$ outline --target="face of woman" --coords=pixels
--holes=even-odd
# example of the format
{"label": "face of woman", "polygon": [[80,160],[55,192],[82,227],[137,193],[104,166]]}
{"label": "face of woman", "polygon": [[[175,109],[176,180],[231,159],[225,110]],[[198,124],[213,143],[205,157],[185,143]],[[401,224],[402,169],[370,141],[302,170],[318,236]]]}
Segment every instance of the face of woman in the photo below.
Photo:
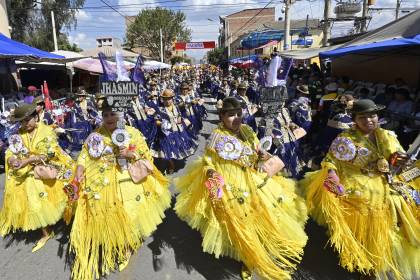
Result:
{"label": "face of woman", "polygon": [[173,105],[173,98],[162,98],[163,103],[165,107],[169,107],[169,106]]}
{"label": "face of woman", "polygon": [[230,130],[234,132],[238,132],[239,131],[242,120],[242,111],[240,108],[239,110],[224,112],[226,113],[221,114],[221,119],[223,123],[225,128]]}
{"label": "face of woman", "polygon": [[29,132],[33,131],[36,127],[36,125],[38,120],[38,116],[36,115],[32,115],[21,121],[21,126],[25,131]]}
{"label": "face of woman", "polygon": [[36,108],[36,112],[39,113],[42,111],[43,111],[44,108],[42,104],[38,104]]}
{"label": "face of woman", "polygon": [[110,110],[107,110],[102,113],[103,120],[103,124],[107,130],[112,131],[116,129],[118,120],[119,120],[119,114]]}
{"label": "face of woman", "polygon": [[359,130],[363,133],[368,134],[374,131],[378,126],[378,115],[375,113],[368,113],[364,114],[360,114],[356,115],[355,120],[355,122]]}

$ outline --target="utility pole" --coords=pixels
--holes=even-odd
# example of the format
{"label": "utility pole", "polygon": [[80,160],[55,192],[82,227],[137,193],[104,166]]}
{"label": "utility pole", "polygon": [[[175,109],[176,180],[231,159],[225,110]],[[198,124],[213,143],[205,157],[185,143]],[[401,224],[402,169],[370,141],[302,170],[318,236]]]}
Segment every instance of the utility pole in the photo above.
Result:
{"label": "utility pole", "polygon": [[291,0],[285,0],[284,15],[285,13],[284,28],[284,43],[283,48],[284,50],[288,50],[289,49],[290,35],[290,20],[289,11],[291,3]]}
{"label": "utility pole", "polygon": [[399,12],[401,5],[401,0],[397,0],[396,10],[395,13],[396,11],[395,15],[395,19],[396,21],[399,17]]}
{"label": "utility pole", "polygon": [[328,40],[330,37],[330,23],[331,5],[331,0],[325,0],[324,9],[324,18],[323,37],[322,44],[324,47],[328,45]]}
{"label": "utility pole", "polygon": [[363,0],[362,15],[362,20],[360,28],[360,32],[362,33],[367,31],[367,23],[368,5],[368,0]]}
{"label": "utility pole", "polygon": [[162,64],[164,62],[163,49],[163,40],[162,29],[161,27],[159,31],[160,33],[160,54]]}
{"label": "utility pole", "polygon": [[51,15],[52,25],[53,33],[54,47],[55,51],[58,51],[58,46],[56,32],[55,22],[54,11],[51,11]]}

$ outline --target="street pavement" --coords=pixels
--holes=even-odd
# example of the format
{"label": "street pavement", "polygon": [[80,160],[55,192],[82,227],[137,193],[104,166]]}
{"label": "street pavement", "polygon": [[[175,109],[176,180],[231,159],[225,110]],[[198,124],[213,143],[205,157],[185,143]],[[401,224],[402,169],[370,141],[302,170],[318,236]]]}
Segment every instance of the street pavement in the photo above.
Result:
{"label": "street pavement", "polygon": [[[124,271],[111,273],[106,279],[115,280],[193,280],[208,279],[212,280],[227,279],[240,279],[239,275],[241,264],[229,258],[223,258],[217,259],[213,256],[202,252],[201,247],[201,238],[199,233],[189,228],[187,224],[180,220],[171,208],[166,213],[166,218],[153,235],[147,239],[139,251],[133,255],[128,266]],[[42,249],[35,253],[31,253],[32,246],[40,236],[40,232],[18,233],[0,239],[0,280],[56,280],[70,279],[71,271],[71,257],[68,253],[68,240],[70,228],[59,222],[54,228],[56,235],[54,239],[49,241]],[[354,280],[359,279],[359,275],[349,273],[339,267],[336,255],[328,246],[324,229],[309,221],[306,229],[309,236],[309,241],[305,249],[305,254],[303,260],[293,278],[300,280]],[[205,123],[199,139],[199,147],[195,155],[188,159],[187,164],[202,154],[206,140],[218,121],[214,103],[207,98],[208,119]],[[3,202],[4,174],[0,174],[0,201]],[[179,170],[169,177],[174,178],[183,174],[185,169],[181,163]],[[171,190],[173,194],[173,203],[176,194],[173,184]]]}

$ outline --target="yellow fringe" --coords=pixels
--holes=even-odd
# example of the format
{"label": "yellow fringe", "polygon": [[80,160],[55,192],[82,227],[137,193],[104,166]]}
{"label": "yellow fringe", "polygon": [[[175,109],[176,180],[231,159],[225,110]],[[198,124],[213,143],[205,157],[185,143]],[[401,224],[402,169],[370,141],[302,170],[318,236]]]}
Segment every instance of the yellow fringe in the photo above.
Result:
{"label": "yellow fringe", "polygon": [[17,230],[26,231],[34,230],[56,224],[62,217],[66,203],[67,198],[62,189],[64,184],[60,181],[51,182],[47,183],[29,176],[22,182],[16,181],[12,176],[8,175],[8,171],[6,168],[6,186],[4,196],[3,206],[0,213],[0,235],[4,236],[10,233],[16,232]]}
{"label": "yellow fringe", "polygon": [[[396,196],[391,196],[379,206],[374,207],[370,206],[368,201],[354,197],[338,197],[326,190],[322,184],[327,175],[328,167],[319,171],[311,173],[301,182],[302,186],[306,186],[307,203],[310,214],[319,223],[327,226],[330,234],[329,242],[338,252],[340,256],[340,264],[351,272],[358,271],[364,274],[373,274],[384,279],[388,279],[386,274],[390,271],[395,279],[410,279],[415,275],[420,275],[420,252],[418,241],[420,231],[415,232],[418,228],[419,223],[414,218],[405,201]],[[401,227],[404,237],[396,231],[396,221],[402,222]],[[402,217],[407,220],[401,221]]]}
{"label": "yellow fringe", "polygon": [[[307,238],[303,229],[306,218],[306,208],[301,200],[295,195],[293,181],[277,177],[269,180],[266,186],[257,190],[256,186],[262,182],[264,175],[236,166],[226,162],[225,168],[217,164],[216,170],[220,171],[227,185],[231,184],[247,190],[249,195],[245,204],[238,203],[231,191],[224,189],[224,195],[220,201],[211,201],[204,186],[205,174],[202,170],[206,170],[202,160],[195,162],[188,167],[184,177],[176,179],[175,184],[180,193],[177,198],[175,210],[180,218],[184,220],[193,228],[199,230],[203,238],[202,245],[203,251],[213,254],[217,257],[222,255],[232,257],[245,263],[247,267],[266,279],[290,279],[293,272],[300,261]],[[286,197],[284,202],[278,202],[280,192]]]}
{"label": "yellow fringe", "polygon": [[90,280],[94,278],[98,279],[102,275],[109,274],[114,268],[116,262],[123,260],[128,251],[136,251],[141,245],[143,240],[149,236],[164,219],[164,211],[170,206],[171,194],[168,189],[168,180],[154,167],[153,174],[148,176],[146,180],[140,184],[133,184],[126,170],[123,174],[118,173],[115,179],[120,181],[117,186],[114,180],[100,191],[100,199],[82,197],[78,202],[70,237],[71,251],[75,253],[75,260],[72,272],[72,280]]}

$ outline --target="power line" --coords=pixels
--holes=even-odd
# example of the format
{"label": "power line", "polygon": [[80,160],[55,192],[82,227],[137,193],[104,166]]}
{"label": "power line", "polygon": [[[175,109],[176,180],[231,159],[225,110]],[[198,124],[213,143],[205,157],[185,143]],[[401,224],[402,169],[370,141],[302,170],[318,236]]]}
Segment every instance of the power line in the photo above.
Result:
{"label": "power line", "polygon": [[100,1],[109,7],[123,17],[128,19],[130,22],[134,23],[131,18],[127,17],[123,14],[121,13],[106,2],[104,0],[100,0]]}
{"label": "power line", "polygon": [[229,36],[228,37],[227,39],[229,40],[231,38],[235,35],[240,31],[249,23],[255,18],[265,9],[274,1],[272,0],[270,0],[264,7],[259,10],[257,14],[256,14],[251,18],[244,24],[234,33]]}

